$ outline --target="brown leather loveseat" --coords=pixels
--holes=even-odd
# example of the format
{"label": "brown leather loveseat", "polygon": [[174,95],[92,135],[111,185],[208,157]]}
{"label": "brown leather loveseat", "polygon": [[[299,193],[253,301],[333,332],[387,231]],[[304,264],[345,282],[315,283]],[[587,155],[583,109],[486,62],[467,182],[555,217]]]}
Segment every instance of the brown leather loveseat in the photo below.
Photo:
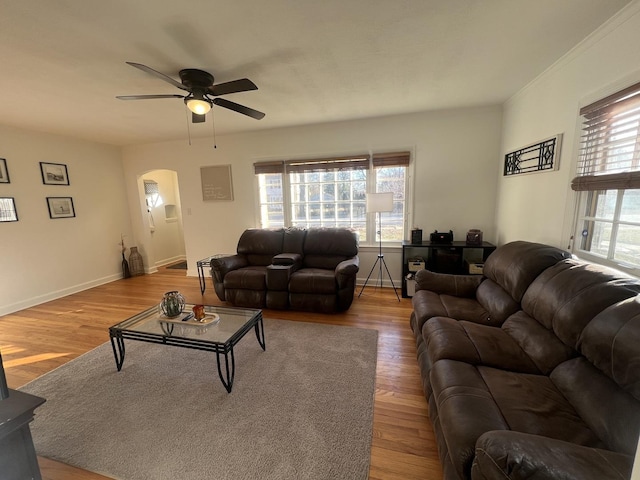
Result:
{"label": "brown leather loveseat", "polygon": [[241,236],[238,242],[236,255],[215,259],[211,263],[215,291],[220,300],[242,307],[306,310],[328,313],[347,310],[353,301],[357,273],[359,269],[358,246],[357,236],[353,231],[342,228],[316,228],[304,229],[289,228],[285,229],[247,229]]}
{"label": "brown leather loveseat", "polygon": [[532,479],[569,479],[582,480],[629,479],[640,428],[640,281],[615,271],[573,260],[568,253],[550,246],[526,242],[514,242],[498,248],[485,262],[484,277],[441,275],[424,270],[417,273],[411,325],[415,337],[424,390],[429,403],[429,415],[436,434],[445,480]]}

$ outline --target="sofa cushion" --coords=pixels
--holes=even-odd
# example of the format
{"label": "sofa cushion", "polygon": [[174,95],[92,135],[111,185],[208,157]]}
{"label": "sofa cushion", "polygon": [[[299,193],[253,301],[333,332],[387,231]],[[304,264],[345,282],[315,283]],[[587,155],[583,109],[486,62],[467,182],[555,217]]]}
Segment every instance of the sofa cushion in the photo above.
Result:
{"label": "sofa cushion", "polygon": [[514,241],[501,246],[488,257],[484,265],[483,272],[486,277],[492,280],[504,289],[512,299],[519,303],[530,284],[539,274],[549,267],[562,260],[571,257],[570,253],[548,245],[523,241]]}
{"label": "sofa cushion", "polygon": [[238,289],[261,290],[266,290],[266,266],[250,266],[231,271],[226,274],[224,278],[224,289]]}
{"label": "sofa cushion", "polygon": [[266,229],[248,229],[243,232],[238,242],[237,249],[237,254],[246,256],[250,265],[266,266],[272,263],[272,257],[282,252],[284,231],[281,229],[272,230]]}
{"label": "sofa cushion", "polygon": [[426,349],[431,365],[442,359],[448,359],[460,361],[474,365],[481,365],[523,372],[541,373],[533,362],[507,332],[500,328],[482,325],[470,322],[441,317],[436,317],[431,319],[424,324],[422,333],[426,343]]}
{"label": "sofa cushion", "polygon": [[635,297],[640,291],[640,281],[612,269],[582,262],[578,260],[568,259],[551,266],[536,278],[526,292],[522,300],[522,309],[546,327],[553,330],[557,337],[567,345],[575,349],[581,332],[593,317],[610,305],[630,297]]}
{"label": "sofa cushion", "polygon": [[350,230],[342,228],[319,228],[308,230],[304,242],[304,266],[310,268],[331,269],[335,269],[339,263],[358,254],[358,246],[356,234]]}
{"label": "sofa cushion", "polygon": [[283,243],[282,248],[282,252],[288,252],[292,253],[303,254],[304,248],[304,243],[307,231],[306,229],[302,228],[291,227],[284,229]]}
{"label": "sofa cushion", "polygon": [[502,326],[503,330],[513,341],[517,343],[522,350],[531,360],[536,365],[538,372],[548,375],[556,366],[563,362],[576,356],[577,352],[572,348],[566,345],[556,337],[552,330],[546,328],[530,316],[525,311],[519,311],[507,319]]}
{"label": "sofa cushion", "polygon": [[416,292],[412,299],[416,320],[417,333],[421,331],[423,324],[429,319],[433,317],[448,317],[463,320],[467,320],[479,323],[485,323],[489,317],[489,313],[476,301],[470,298],[464,298],[447,295],[440,295],[434,292],[427,290],[421,290]]}
{"label": "sofa cushion", "polygon": [[291,274],[289,285],[289,291],[292,293],[303,293],[330,294],[335,296],[336,292],[336,280],[333,270],[328,270],[316,268],[304,268]]}

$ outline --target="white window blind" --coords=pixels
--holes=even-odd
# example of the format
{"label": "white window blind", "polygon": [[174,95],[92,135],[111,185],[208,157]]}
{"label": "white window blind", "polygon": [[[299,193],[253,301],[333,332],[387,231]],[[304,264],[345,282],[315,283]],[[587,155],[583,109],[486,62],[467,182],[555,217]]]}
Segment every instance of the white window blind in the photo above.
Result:
{"label": "white window blind", "polygon": [[640,82],[617,93],[589,105],[580,110],[583,125],[580,143],[580,153],[576,177],[572,181],[572,189],[579,191],[589,191],[609,189],[627,189],[640,188]]}

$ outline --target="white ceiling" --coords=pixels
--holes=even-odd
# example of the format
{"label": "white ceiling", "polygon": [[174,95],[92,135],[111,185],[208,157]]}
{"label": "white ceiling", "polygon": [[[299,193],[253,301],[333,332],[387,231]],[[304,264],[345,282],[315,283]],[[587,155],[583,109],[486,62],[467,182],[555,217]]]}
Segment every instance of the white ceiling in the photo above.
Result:
{"label": "white ceiling", "polygon": [[[215,106],[216,134],[438,109],[502,103],[627,4],[629,0],[121,0],[2,0],[0,7],[0,124],[47,132],[111,144],[126,145],[187,137],[185,106],[180,99],[121,101],[115,95],[182,93],[177,89],[146,73],[125,64],[129,61],[141,63],[177,79],[181,68],[198,68],[211,72],[218,83],[248,76],[260,90],[228,95],[228,99],[267,113],[260,121]],[[213,130],[210,117],[205,124],[191,125],[191,136],[210,136]]]}

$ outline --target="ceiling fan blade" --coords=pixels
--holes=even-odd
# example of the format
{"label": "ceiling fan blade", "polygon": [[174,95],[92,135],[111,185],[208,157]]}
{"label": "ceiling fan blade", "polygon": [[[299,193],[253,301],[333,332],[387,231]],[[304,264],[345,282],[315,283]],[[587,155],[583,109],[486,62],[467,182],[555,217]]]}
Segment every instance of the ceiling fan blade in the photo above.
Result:
{"label": "ceiling fan blade", "polygon": [[217,105],[237,112],[248,116],[258,120],[262,119],[266,115],[259,111],[250,108],[225,99],[219,98],[213,99],[213,103]]}
{"label": "ceiling fan blade", "polygon": [[218,96],[233,93],[248,91],[253,90],[257,90],[258,88],[252,81],[246,78],[236,80],[215,85],[209,87],[207,92],[214,96]]}
{"label": "ceiling fan blade", "polygon": [[145,65],[137,63],[131,62],[126,62],[127,64],[146,72],[151,74],[164,81],[171,84],[176,87],[186,91],[190,91],[183,84],[166,75],[159,72]]}
{"label": "ceiling fan blade", "polygon": [[115,97],[122,100],[135,100],[152,99],[175,98],[185,98],[181,95],[177,94],[161,94],[157,95],[137,95],[119,96]]}
{"label": "ceiling fan blade", "polygon": [[197,114],[192,112],[192,123],[203,123],[206,121],[206,117],[204,114],[202,115]]}

